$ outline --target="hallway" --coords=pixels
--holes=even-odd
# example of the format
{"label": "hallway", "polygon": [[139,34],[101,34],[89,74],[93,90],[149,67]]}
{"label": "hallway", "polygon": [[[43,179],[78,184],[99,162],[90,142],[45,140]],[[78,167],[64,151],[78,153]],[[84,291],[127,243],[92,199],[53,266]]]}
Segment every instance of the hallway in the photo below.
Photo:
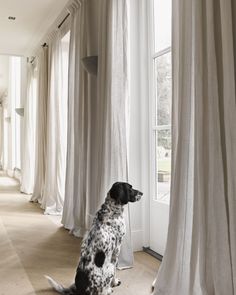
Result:
{"label": "hallway", "polygon": [[18,185],[16,181],[1,175],[0,180],[0,262],[1,267],[0,272],[0,295],[42,294],[54,294],[53,292],[47,291],[48,285],[43,275],[47,273],[54,276],[59,280],[68,284],[73,277],[74,272],[78,259],[80,240],[68,234],[64,229],[60,227],[48,216],[43,215],[41,210],[37,204],[29,203],[29,196],[25,195],[19,193]]}
{"label": "hallway", "polygon": [[[74,274],[79,256],[80,240],[71,235],[62,227],[58,223],[58,217],[43,215],[43,212],[37,204],[29,202],[30,197],[19,193],[19,189],[17,181],[0,174],[0,295],[5,295],[56,294],[50,288],[43,275],[48,274],[60,282],[67,286],[73,281]],[[150,287],[159,265],[158,261],[143,252],[137,252],[135,255],[135,267],[132,269],[118,272],[123,284],[115,290],[114,294],[119,295],[140,295],[149,294]]]}

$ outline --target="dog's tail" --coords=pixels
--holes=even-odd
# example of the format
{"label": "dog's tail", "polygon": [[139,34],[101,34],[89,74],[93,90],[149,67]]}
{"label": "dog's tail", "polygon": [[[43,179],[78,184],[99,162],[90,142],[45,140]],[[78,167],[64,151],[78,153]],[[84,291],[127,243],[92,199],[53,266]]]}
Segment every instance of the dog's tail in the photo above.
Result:
{"label": "dog's tail", "polygon": [[152,294],[150,295],[153,295],[154,293],[155,286],[157,279],[157,277],[156,277],[153,282],[151,288],[151,290]]}
{"label": "dog's tail", "polygon": [[56,291],[60,294],[65,295],[74,295],[75,293],[75,285],[72,285],[72,286],[68,288],[64,288],[63,286],[59,284],[54,280],[50,277],[46,275],[45,276],[46,280],[47,279],[49,283],[55,291]]}

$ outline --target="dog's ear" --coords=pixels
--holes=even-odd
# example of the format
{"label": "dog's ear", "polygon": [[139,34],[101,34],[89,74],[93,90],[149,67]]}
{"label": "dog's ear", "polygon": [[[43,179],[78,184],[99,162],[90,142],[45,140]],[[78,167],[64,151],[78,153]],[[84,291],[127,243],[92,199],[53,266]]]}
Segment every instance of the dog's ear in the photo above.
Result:
{"label": "dog's ear", "polygon": [[114,183],[110,190],[110,197],[115,200],[117,204],[119,204],[124,205],[128,203],[129,199],[128,188],[126,183],[125,183],[118,182]]}

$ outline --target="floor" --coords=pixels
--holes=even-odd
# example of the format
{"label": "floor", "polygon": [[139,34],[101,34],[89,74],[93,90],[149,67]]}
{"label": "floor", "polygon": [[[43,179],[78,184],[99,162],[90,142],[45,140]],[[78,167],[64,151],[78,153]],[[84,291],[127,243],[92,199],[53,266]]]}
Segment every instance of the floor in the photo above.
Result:
{"label": "floor", "polygon": [[[27,295],[38,294],[51,295],[56,293],[52,291],[43,275],[47,274],[66,286],[72,283],[79,256],[80,240],[72,236],[51,217],[44,215],[42,211],[37,204],[29,202],[30,196],[19,193],[19,186],[17,181],[0,174],[0,295]],[[154,258],[143,252],[136,252],[134,268],[127,270],[119,271],[118,274],[122,281],[122,285],[114,290],[114,295],[141,295],[150,294],[150,287],[159,267],[159,262]]]}

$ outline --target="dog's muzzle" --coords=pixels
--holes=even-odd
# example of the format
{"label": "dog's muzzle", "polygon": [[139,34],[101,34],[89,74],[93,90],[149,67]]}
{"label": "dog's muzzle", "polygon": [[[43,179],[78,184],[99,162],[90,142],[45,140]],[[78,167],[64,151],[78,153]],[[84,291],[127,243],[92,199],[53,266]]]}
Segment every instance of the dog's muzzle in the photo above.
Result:
{"label": "dog's muzzle", "polygon": [[138,192],[138,193],[135,198],[136,198],[136,201],[139,201],[143,195],[143,193],[142,192]]}

